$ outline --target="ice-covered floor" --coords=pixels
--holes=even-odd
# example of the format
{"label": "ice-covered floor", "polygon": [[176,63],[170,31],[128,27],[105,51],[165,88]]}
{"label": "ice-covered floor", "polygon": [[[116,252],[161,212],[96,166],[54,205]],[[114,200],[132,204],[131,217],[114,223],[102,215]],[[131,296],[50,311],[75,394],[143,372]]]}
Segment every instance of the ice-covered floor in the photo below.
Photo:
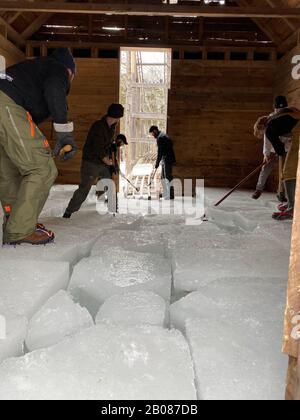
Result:
{"label": "ice-covered floor", "polygon": [[[274,222],[270,217],[275,206],[274,195],[266,194],[257,203],[251,199],[248,191],[237,192],[218,209],[212,206],[223,194],[224,190],[206,189],[206,221],[202,223],[192,215],[191,203],[185,206],[186,214],[182,214],[182,201],[177,198],[174,204],[143,200],[120,200],[120,213],[116,216],[105,214],[103,204],[97,206],[92,195],[81,211],[70,220],[63,220],[61,216],[74,188],[67,186],[55,186],[44,210],[41,221],[56,233],[56,243],[45,247],[22,246],[1,248],[0,254],[0,399],[223,399],[230,400],[243,399],[274,400],[283,399],[287,361],[281,353],[284,308],[288,274],[291,222]],[[151,214],[150,207],[161,214]],[[131,214],[125,213],[129,205]]]}

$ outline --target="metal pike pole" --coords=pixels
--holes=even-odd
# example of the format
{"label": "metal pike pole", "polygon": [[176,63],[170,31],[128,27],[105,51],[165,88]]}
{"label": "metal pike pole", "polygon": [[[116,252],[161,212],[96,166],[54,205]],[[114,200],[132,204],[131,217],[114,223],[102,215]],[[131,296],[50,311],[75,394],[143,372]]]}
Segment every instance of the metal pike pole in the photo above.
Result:
{"label": "metal pike pole", "polygon": [[217,207],[222,203],[234,192],[250,179],[258,172],[260,171],[265,164],[266,163],[263,163],[259,166],[246,177],[241,181],[231,190],[219,201],[213,206]]}
{"label": "metal pike pole", "polygon": [[151,189],[152,183],[155,177],[157,170],[157,168],[156,168],[153,174],[150,179],[150,181],[148,185],[148,199],[150,202],[151,198]]}
{"label": "metal pike pole", "polygon": [[134,186],[134,185],[120,170],[120,174],[122,178],[126,180],[129,184],[130,185],[139,193],[140,192],[140,188]]}

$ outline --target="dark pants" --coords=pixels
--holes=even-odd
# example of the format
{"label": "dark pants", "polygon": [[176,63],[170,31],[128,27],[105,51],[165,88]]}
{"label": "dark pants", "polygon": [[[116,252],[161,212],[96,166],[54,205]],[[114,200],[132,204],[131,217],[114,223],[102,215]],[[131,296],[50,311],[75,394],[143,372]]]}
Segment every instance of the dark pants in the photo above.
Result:
{"label": "dark pants", "polygon": [[174,191],[174,187],[169,185],[173,180],[173,164],[165,161],[163,159],[162,164],[162,169],[161,178],[163,183],[165,196],[166,195],[170,195],[169,196],[170,199],[174,199],[174,195],[175,195]]}
{"label": "dark pants", "polygon": [[97,164],[93,162],[86,161],[82,161],[81,172],[81,181],[78,188],[75,192],[67,208],[66,212],[71,214],[79,210],[86,199],[93,185],[100,179],[111,179],[111,173],[108,166],[101,164]]}
{"label": "dark pants", "polygon": [[162,162],[162,171],[161,178],[163,179],[167,179],[170,183],[173,179],[173,165],[170,163],[163,161]]}

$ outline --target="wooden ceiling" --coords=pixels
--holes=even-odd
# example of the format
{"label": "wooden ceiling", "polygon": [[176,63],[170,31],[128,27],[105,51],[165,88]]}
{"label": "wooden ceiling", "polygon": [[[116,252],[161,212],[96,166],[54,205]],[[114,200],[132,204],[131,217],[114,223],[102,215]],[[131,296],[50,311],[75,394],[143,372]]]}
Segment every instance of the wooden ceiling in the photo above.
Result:
{"label": "wooden ceiling", "polygon": [[[70,43],[143,44],[204,46],[211,45],[249,46],[276,46],[282,53],[291,48],[298,42],[298,33],[300,26],[300,0],[226,0],[226,6],[214,5],[204,6],[203,0],[178,0],[178,4],[169,4],[171,0],[104,0],[84,1],[74,0],[70,2],[66,0],[30,1],[0,1],[0,27],[4,28],[7,37],[16,47],[23,48],[29,40],[50,42],[55,41]],[[101,10],[110,10],[113,14],[101,13]],[[234,11],[231,17],[227,17],[227,12]],[[275,17],[271,15],[270,10],[274,11]]]}

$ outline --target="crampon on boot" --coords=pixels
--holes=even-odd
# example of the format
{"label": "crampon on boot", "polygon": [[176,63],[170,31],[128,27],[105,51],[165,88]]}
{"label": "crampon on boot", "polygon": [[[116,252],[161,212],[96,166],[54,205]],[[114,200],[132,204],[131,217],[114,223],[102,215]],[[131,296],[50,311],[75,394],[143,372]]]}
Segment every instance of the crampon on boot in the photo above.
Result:
{"label": "crampon on boot", "polygon": [[286,209],[286,210],[281,212],[277,212],[273,213],[272,218],[279,221],[288,220],[292,220],[293,218],[293,210],[290,211]]}
{"label": "crampon on boot", "polygon": [[54,240],[55,238],[55,236],[53,232],[45,227],[46,226],[41,223],[37,223],[36,228],[37,229],[43,230],[47,232],[51,237],[53,237]]}
{"label": "crampon on boot", "polygon": [[33,245],[45,245],[53,242],[55,238],[55,237],[54,233],[44,228],[38,227],[37,227],[35,231],[31,234],[24,238],[17,241],[9,242],[7,243],[10,245],[30,244]]}
{"label": "crampon on boot", "polygon": [[281,203],[283,204],[278,205],[278,208],[279,212],[283,212],[287,211],[288,207],[288,206],[289,205],[285,204]]}

